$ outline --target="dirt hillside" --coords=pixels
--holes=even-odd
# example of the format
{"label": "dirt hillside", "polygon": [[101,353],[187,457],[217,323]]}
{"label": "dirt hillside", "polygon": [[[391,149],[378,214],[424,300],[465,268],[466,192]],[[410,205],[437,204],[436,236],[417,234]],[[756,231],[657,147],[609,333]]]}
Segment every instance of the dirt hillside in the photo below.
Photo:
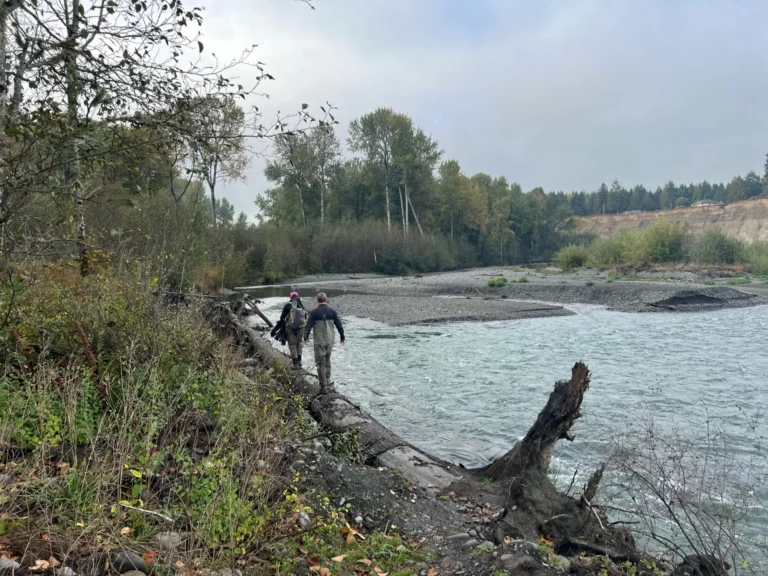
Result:
{"label": "dirt hillside", "polygon": [[731,204],[684,208],[654,212],[583,217],[577,219],[577,228],[579,232],[606,237],[627,229],[643,229],[659,218],[666,218],[683,222],[688,225],[694,234],[701,234],[711,229],[720,229],[725,233],[748,242],[756,240],[768,240],[768,199],[755,199]]}

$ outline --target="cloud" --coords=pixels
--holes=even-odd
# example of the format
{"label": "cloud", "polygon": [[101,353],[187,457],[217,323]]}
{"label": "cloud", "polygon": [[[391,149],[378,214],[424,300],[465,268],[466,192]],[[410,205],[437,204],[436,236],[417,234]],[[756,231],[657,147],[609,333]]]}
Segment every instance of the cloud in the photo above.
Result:
{"label": "cloud", "polygon": [[[667,181],[721,181],[761,166],[768,147],[764,137],[768,121],[768,39],[760,28],[768,15],[768,5],[759,0],[730,3],[652,0],[592,0],[572,1],[454,0],[315,0],[316,11],[292,0],[213,0],[206,12],[206,44],[223,56],[234,56],[241,47],[259,43],[258,56],[277,79],[263,87],[271,97],[257,101],[266,117],[295,110],[305,101],[315,110],[327,100],[338,108],[339,134],[344,140],[348,121],[381,105],[406,113],[439,141],[448,158],[458,159],[466,173],[482,171],[520,183],[527,190],[539,185],[549,190],[594,189],[616,177],[626,185],[660,185]],[[256,160],[246,183],[229,184],[223,191],[239,210],[254,214],[253,199],[269,185],[262,175],[263,161]]]}

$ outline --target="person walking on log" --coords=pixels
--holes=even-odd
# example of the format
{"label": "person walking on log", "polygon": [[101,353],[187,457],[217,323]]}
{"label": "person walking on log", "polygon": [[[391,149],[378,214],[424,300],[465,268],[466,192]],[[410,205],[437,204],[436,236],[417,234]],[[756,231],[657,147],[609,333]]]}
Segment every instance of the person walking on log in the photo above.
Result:
{"label": "person walking on log", "polygon": [[301,301],[298,293],[294,291],[290,293],[290,300],[283,308],[280,319],[284,326],[285,335],[289,348],[290,355],[292,362],[292,369],[301,369],[302,363],[303,333],[307,318],[307,313]]}
{"label": "person walking on log", "polygon": [[305,331],[305,340],[307,340],[314,328],[314,355],[321,389],[321,393],[327,393],[331,383],[331,355],[334,344],[335,336],[334,326],[338,331],[341,345],[345,345],[345,335],[342,323],[339,316],[335,310],[329,306],[326,294],[321,292],[316,295],[317,306],[310,314]]}

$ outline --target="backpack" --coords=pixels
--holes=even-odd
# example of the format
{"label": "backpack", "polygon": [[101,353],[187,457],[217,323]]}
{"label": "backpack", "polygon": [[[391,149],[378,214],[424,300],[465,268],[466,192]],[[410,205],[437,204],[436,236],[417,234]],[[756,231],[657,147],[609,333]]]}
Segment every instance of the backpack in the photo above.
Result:
{"label": "backpack", "polygon": [[307,320],[307,314],[305,310],[294,303],[292,306],[290,314],[289,319],[290,326],[292,330],[296,331],[304,328]]}

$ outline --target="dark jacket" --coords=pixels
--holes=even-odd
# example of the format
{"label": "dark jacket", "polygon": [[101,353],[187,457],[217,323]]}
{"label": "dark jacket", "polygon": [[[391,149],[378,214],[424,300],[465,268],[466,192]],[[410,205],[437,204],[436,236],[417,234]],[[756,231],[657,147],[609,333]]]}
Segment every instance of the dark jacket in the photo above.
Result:
{"label": "dark jacket", "polygon": [[336,311],[327,304],[323,303],[318,305],[310,314],[309,319],[305,328],[305,340],[309,337],[310,332],[314,329],[314,340],[316,345],[333,345],[335,336],[334,327],[338,330],[341,342],[345,340],[344,330],[339,316]]}

